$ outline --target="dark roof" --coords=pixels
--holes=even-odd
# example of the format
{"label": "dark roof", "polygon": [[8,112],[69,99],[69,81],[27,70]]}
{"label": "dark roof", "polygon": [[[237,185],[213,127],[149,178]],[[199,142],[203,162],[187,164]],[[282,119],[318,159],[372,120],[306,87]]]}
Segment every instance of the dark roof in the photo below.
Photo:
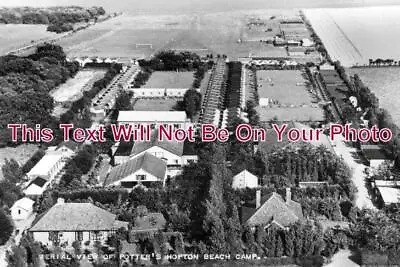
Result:
{"label": "dark roof", "polygon": [[72,151],[76,151],[79,147],[79,143],[69,140],[70,141],[64,141],[57,146],[57,148],[59,148],[63,146],[64,146],[72,150]]}
{"label": "dark roof", "polygon": [[196,147],[194,142],[191,142],[187,140],[185,140],[183,148],[183,152],[182,154],[187,156],[196,155],[197,155],[197,152]]}
{"label": "dark roof", "polygon": [[116,215],[113,214],[90,203],[58,203],[51,208],[31,227],[30,231],[67,231],[110,230],[114,228],[115,220]]}
{"label": "dark roof", "polygon": [[147,215],[141,216],[137,216],[134,220],[134,226],[130,229],[135,232],[142,231],[156,231],[164,229],[165,225],[166,225],[166,221],[162,213],[148,213]]}
{"label": "dark roof", "polygon": [[241,216],[242,222],[251,225],[266,225],[274,223],[283,227],[286,227],[290,225],[303,218],[302,208],[300,204],[294,201],[290,200],[286,203],[281,196],[275,192],[274,192],[267,195],[262,202],[263,204],[256,210],[254,201],[246,204],[241,208]]}
{"label": "dark roof", "polygon": [[149,149],[150,148],[156,146],[166,150],[176,155],[181,156],[182,156],[183,152],[184,143],[182,142],[170,141],[159,141],[158,135],[158,131],[154,131],[149,142],[144,141],[142,142],[136,142],[133,146],[131,151],[131,155],[133,156],[138,154]]}
{"label": "dark roof", "polygon": [[369,160],[392,160],[393,158],[391,154],[386,150],[382,147],[378,145],[361,145],[361,149],[365,157]]}
{"label": "dark roof", "polygon": [[133,147],[134,143],[133,141],[125,142],[126,141],[121,141],[114,155],[115,156],[129,156]]}
{"label": "dark roof", "polygon": [[111,169],[110,173],[105,177],[104,185],[109,185],[115,182],[123,179],[141,169],[153,175],[158,178],[162,181],[165,176],[167,165],[163,160],[156,157],[151,154],[147,152],[135,158],[133,158]]}
{"label": "dark roof", "polygon": [[42,186],[48,181],[43,177],[37,177],[29,183],[29,185],[34,184],[40,187],[44,187]]}

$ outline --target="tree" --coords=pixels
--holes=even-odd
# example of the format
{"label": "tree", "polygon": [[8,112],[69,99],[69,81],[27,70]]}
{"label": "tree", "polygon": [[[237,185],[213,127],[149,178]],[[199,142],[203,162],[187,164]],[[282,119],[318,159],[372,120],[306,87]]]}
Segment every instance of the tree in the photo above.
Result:
{"label": "tree", "polygon": [[202,95],[196,90],[194,89],[190,89],[185,92],[183,99],[183,105],[182,105],[188,117],[192,119],[200,110],[201,108]]}
{"label": "tree", "polygon": [[2,167],[2,171],[4,179],[10,182],[15,184],[21,182],[23,175],[22,171],[19,165],[16,160],[12,158],[13,159],[5,159],[4,165]]}
{"label": "tree", "polygon": [[3,245],[8,241],[12,234],[14,229],[11,221],[9,217],[8,217],[3,209],[0,209],[0,245]]}

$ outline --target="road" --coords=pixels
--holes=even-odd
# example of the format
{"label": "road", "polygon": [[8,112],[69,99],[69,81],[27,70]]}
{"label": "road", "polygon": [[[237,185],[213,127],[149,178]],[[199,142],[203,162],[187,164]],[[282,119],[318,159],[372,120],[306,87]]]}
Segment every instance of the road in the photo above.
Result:
{"label": "road", "polygon": [[344,141],[343,135],[334,139],[334,150],[337,155],[342,157],[348,165],[352,171],[352,180],[358,192],[356,193],[355,202],[356,206],[361,209],[363,208],[376,209],[372,202],[370,197],[368,193],[368,190],[365,185],[366,175],[364,171],[367,166],[357,161],[356,154],[357,156],[357,152],[355,148],[347,145]]}

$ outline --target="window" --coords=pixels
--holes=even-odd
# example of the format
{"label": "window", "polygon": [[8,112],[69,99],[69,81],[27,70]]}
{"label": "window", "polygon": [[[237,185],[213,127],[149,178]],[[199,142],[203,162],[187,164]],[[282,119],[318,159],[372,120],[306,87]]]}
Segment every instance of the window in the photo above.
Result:
{"label": "window", "polygon": [[176,159],[175,158],[175,163],[178,164],[180,162]]}
{"label": "window", "polygon": [[146,179],[146,175],[136,175],[136,180],[139,181],[145,181]]}
{"label": "window", "polygon": [[19,208],[18,213],[19,214],[21,214],[21,210]]}
{"label": "window", "polygon": [[90,239],[94,241],[98,241],[101,240],[102,236],[102,233],[99,231],[93,231],[91,232],[90,233]]}
{"label": "window", "polygon": [[176,129],[180,128],[180,125],[178,124],[174,124],[174,128]]}
{"label": "window", "polygon": [[50,232],[49,233],[49,241],[58,242],[60,241],[60,235],[58,231],[52,231]]}
{"label": "window", "polygon": [[162,152],[154,152],[154,156],[158,157],[159,158],[163,158],[164,157],[164,153]]}
{"label": "window", "polygon": [[82,241],[83,239],[83,232],[81,231],[77,231],[79,232],[75,232],[75,240]]}

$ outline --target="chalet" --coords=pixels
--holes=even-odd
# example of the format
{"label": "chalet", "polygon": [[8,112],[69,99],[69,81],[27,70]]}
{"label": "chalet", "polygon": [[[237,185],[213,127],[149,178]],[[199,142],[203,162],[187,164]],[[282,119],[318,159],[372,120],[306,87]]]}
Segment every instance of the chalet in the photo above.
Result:
{"label": "chalet", "polygon": [[57,203],[52,207],[41,217],[37,221],[29,230],[29,232],[35,241],[39,242],[48,247],[57,246],[61,246],[70,247],[75,240],[85,244],[93,245],[96,240],[103,243],[107,240],[110,235],[120,228],[127,228],[129,223],[116,220],[116,215],[113,214],[90,203],[64,203],[64,199],[58,199]]}
{"label": "chalet", "polygon": [[148,185],[154,183],[160,183],[164,184],[166,178],[167,164],[161,159],[147,152],[139,156],[131,159],[111,169],[107,175],[104,181],[102,181],[104,186],[121,186],[125,188],[130,189],[139,184],[144,185]]}
{"label": "chalet", "polygon": [[302,208],[300,204],[291,199],[291,192],[290,188],[286,188],[286,201],[276,192],[269,193],[265,198],[261,199],[261,190],[258,190],[256,194],[256,203],[247,203],[242,206],[241,211],[241,222],[252,227],[259,225],[263,226],[267,228],[273,225],[286,230],[291,224],[303,219]]}
{"label": "chalet", "polygon": [[259,186],[258,177],[246,170],[244,170],[234,176],[233,179],[232,187],[235,189],[253,188],[257,188]]}
{"label": "chalet", "polygon": [[377,145],[361,145],[361,151],[368,162],[370,167],[375,169],[379,167],[382,163],[387,162],[391,164],[393,164],[394,163],[392,155],[386,150],[381,146]]}
{"label": "chalet", "polygon": [[299,182],[299,188],[314,188],[325,187],[329,185],[330,184],[326,181],[310,181],[306,182]]}
{"label": "chalet", "polygon": [[75,145],[72,143],[63,143],[57,147],[49,147],[44,157],[26,174],[29,180],[29,181],[24,192],[27,196],[40,196],[47,187],[55,178],[60,172],[65,165],[66,161],[74,155],[77,148],[75,150]]}
{"label": "chalet", "polygon": [[33,213],[33,207],[34,201],[29,198],[25,197],[16,201],[12,207],[11,208],[11,214],[12,218],[14,221],[19,220],[24,220],[30,217]]}

